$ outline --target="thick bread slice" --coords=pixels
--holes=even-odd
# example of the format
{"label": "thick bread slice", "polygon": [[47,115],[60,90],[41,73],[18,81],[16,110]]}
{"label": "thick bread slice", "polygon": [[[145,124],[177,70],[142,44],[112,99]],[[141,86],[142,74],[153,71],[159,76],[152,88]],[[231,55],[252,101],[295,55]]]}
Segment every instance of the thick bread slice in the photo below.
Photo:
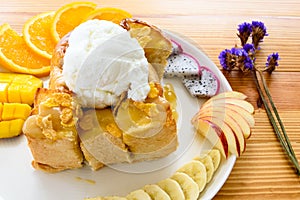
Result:
{"label": "thick bread slice", "polygon": [[[148,98],[143,102],[133,102],[132,100],[124,98],[124,100],[120,100],[121,103],[114,108],[114,114],[116,122],[120,128],[123,132],[123,139],[125,144],[128,145],[129,150],[135,154],[143,154],[152,153],[160,150],[171,144],[176,140],[177,142],[177,128],[175,119],[174,119],[170,105],[171,104],[159,95],[153,98]],[[160,91],[160,85],[156,84],[157,91]],[[151,95],[152,88],[149,96]],[[134,116],[137,115],[138,117]]]}
{"label": "thick bread slice", "polygon": [[34,159],[33,163],[33,167],[50,172],[54,172],[69,169],[78,168],[82,166],[83,158],[79,145],[79,139],[77,134],[75,125],[77,121],[77,112],[79,109],[73,101],[71,95],[63,92],[44,89],[39,89],[36,98],[36,102],[39,102],[35,108],[35,115],[30,116],[25,122],[23,127],[23,131],[26,137]]}
{"label": "thick bread slice", "polygon": [[89,166],[95,171],[105,166],[104,165],[104,164],[97,159],[86,149],[82,143],[81,141],[80,146],[80,147],[84,156],[85,160],[87,161]]}
{"label": "thick bread slice", "polygon": [[111,108],[96,110],[88,110],[83,112],[83,116],[79,122],[79,128],[78,130],[81,141],[81,146],[85,157],[87,161],[88,161],[92,168],[96,169],[98,165],[105,164],[105,165],[125,162],[128,163],[137,162],[156,159],[159,158],[164,157],[175,151],[178,145],[177,135],[166,145],[154,151],[146,153],[134,153],[129,151],[127,144],[123,141],[122,136],[123,132],[119,129],[115,122],[113,118]]}
{"label": "thick bread slice", "polygon": [[119,129],[115,124],[113,119],[111,110],[109,109],[95,110],[91,109],[84,112],[83,116],[80,120],[78,128],[82,146],[88,151],[84,151],[85,158],[94,157],[94,159],[106,165],[111,164],[123,162],[131,162],[130,154],[122,140],[122,136]]}
{"label": "thick bread slice", "polygon": [[138,162],[150,160],[154,160],[160,158],[166,157],[167,156],[176,150],[178,145],[177,137],[176,137],[167,145],[160,149],[156,151],[145,153],[132,153],[132,162]]}

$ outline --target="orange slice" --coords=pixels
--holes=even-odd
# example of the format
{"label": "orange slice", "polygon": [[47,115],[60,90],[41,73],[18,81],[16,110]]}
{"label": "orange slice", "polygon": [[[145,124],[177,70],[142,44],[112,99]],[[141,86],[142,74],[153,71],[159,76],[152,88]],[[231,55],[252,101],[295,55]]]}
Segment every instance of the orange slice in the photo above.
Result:
{"label": "orange slice", "polygon": [[36,16],[29,19],[25,24],[23,28],[23,36],[26,43],[29,47],[33,51],[42,56],[46,58],[51,59],[54,48],[55,48],[56,42],[53,41],[50,29],[52,22],[54,14],[54,12],[48,12],[46,13],[42,13]]}
{"label": "orange slice", "polygon": [[27,45],[24,40],[24,38],[11,28],[9,24],[4,24],[0,26],[0,65],[14,72],[30,74],[38,76],[45,76],[49,74],[50,68],[50,59],[46,59],[32,51]]}
{"label": "orange slice", "polygon": [[128,18],[132,18],[132,15],[126,11],[116,8],[106,7],[104,8],[100,8],[95,10],[90,13],[86,20],[95,19],[106,20],[111,21],[117,24],[119,24],[123,19]]}
{"label": "orange slice", "polygon": [[55,12],[55,13],[51,27],[51,33],[53,38],[55,42],[57,42],[65,35],[71,31],[83,21],[87,17],[89,13],[95,9],[97,5],[91,2],[72,2],[74,3],[67,4],[63,6]]}

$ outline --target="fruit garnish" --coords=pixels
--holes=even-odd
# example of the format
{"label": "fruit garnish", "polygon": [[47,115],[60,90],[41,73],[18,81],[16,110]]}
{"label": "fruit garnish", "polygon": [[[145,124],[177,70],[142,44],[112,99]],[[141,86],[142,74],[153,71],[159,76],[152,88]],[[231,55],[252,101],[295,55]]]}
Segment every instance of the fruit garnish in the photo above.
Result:
{"label": "fruit garnish", "polygon": [[171,199],[167,193],[156,184],[148,184],[150,185],[145,185],[143,189],[151,198],[152,199],[158,199],[167,200],[171,200]]}
{"label": "fruit garnish", "polygon": [[165,178],[167,179],[162,180],[157,183],[158,186],[166,192],[171,199],[178,200],[184,200],[185,198],[183,191],[181,188],[181,187],[178,182],[170,178]]}
{"label": "fruit garnish", "polygon": [[4,24],[0,26],[0,65],[14,72],[29,74],[40,76],[44,76],[49,74],[50,68],[50,60],[43,57],[37,54],[30,49],[25,42],[24,38],[11,28],[9,24]]}
{"label": "fruit garnish", "polygon": [[117,24],[121,24],[119,23],[124,19],[128,18],[132,18],[132,15],[126,11],[125,11],[121,9],[109,7],[104,7],[106,8],[99,8],[91,12],[86,19],[87,20],[95,19],[112,21],[113,22]]}
{"label": "fruit garnish", "polygon": [[31,108],[28,104],[14,103],[0,103],[0,138],[8,138],[17,136],[21,134],[24,122],[30,114],[31,110]]}
{"label": "fruit garnish", "polygon": [[201,155],[194,158],[194,160],[197,160],[203,163],[206,169],[207,174],[206,172],[207,177],[206,180],[208,184],[211,180],[213,176],[215,170],[212,158],[207,154],[201,154]]}
{"label": "fruit garnish", "polygon": [[71,31],[77,26],[85,19],[86,19],[90,12],[91,12],[95,9],[97,5],[95,3],[89,2],[72,2],[74,3],[67,4],[63,6],[55,12],[55,14],[53,18],[53,22],[51,26],[51,33],[53,38],[55,42],[57,42],[65,35]]}
{"label": "fruit garnish", "polygon": [[138,189],[138,190],[133,191],[126,196],[126,199],[129,200],[142,199],[147,200],[151,200],[151,198],[148,193],[147,193],[143,190],[142,189]]}
{"label": "fruit garnish", "polygon": [[41,56],[42,56],[48,59],[51,59],[53,50],[54,50],[56,44],[53,40],[51,33],[50,27],[52,23],[54,12],[45,12],[47,13],[42,13],[31,18],[26,22],[23,28],[23,36],[26,43],[30,49]]}
{"label": "fruit garnish", "polygon": [[[130,200],[137,199],[141,199],[145,200],[149,199],[165,199],[169,200],[174,199],[185,199],[196,200],[207,185],[209,181],[215,173],[218,168],[221,161],[221,152],[217,149],[212,149],[203,152],[192,160],[182,166],[172,175],[168,178],[162,180],[156,183],[152,184],[145,185],[143,188],[135,190],[129,193],[126,198]],[[87,198],[84,200],[105,199],[124,199],[124,197],[116,196],[107,196],[105,197]],[[209,176],[209,179],[206,178]]]}
{"label": "fruit garnish", "polygon": [[191,177],[197,184],[200,192],[205,188],[207,181],[207,177],[206,173],[207,173],[205,166],[202,162],[195,160],[193,160],[188,163],[184,165],[176,171],[185,173]]}
{"label": "fruit garnish", "polygon": [[179,44],[172,40],[172,54],[167,58],[168,64],[164,72],[164,76],[170,78],[175,77],[180,78],[187,89],[192,96],[199,97],[210,97],[215,95],[219,92],[220,86],[220,82],[216,75],[208,68],[200,65],[199,61],[194,57],[188,53],[184,52],[180,44]]}
{"label": "fruit garnish", "polygon": [[0,73],[0,102],[13,103],[22,103],[30,105],[32,105],[34,101],[36,91],[43,86],[43,83],[41,79],[35,77],[35,76],[23,74],[9,73]]}
{"label": "fruit garnish", "polygon": [[199,190],[197,183],[188,175],[186,173],[180,172],[175,172],[171,177],[171,179],[176,180],[174,181],[178,182],[182,189],[185,197],[185,199],[195,200],[198,199],[199,193],[200,193]]}
{"label": "fruit garnish", "polygon": [[213,97],[202,105],[199,112],[192,118],[192,123],[196,129],[198,133],[207,138],[215,147],[219,149],[223,156],[228,157],[230,153],[234,155],[239,156],[245,151],[246,145],[246,139],[250,138],[251,129],[254,125],[254,120],[253,115],[254,109],[252,105],[245,100],[246,96],[238,92],[232,91],[228,91],[230,92],[221,93]]}

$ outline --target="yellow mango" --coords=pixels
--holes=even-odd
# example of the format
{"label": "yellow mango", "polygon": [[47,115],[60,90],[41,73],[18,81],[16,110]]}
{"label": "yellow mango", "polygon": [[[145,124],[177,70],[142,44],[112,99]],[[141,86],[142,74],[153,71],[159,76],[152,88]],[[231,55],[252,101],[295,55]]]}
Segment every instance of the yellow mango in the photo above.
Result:
{"label": "yellow mango", "polygon": [[2,106],[2,111],[1,120],[3,121],[7,121],[15,119],[23,119],[23,120],[27,119],[30,114],[31,110],[31,108],[28,104],[12,103],[4,103]]}
{"label": "yellow mango", "polygon": [[31,112],[31,108],[30,105],[32,105],[34,101],[36,91],[43,86],[43,81],[31,75],[20,74],[12,73],[0,73],[0,138],[7,138],[16,136],[22,134],[22,129],[24,122],[29,116]]}
{"label": "yellow mango", "polygon": [[21,102],[20,93],[20,89],[21,91],[20,85],[15,83],[16,82],[13,82],[9,85],[7,93],[8,95],[8,102],[18,102],[23,103]]}
{"label": "yellow mango", "polygon": [[8,102],[7,94],[8,88],[10,84],[11,83],[4,82],[0,82],[0,102]]}
{"label": "yellow mango", "polygon": [[24,122],[24,120],[22,119],[13,119],[15,120],[5,121],[0,121],[0,138],[8,138],[17,136],[21,134],[22,133],[22,129]]}
{"label": "yellow mango", "polygon": [[15,103],[23,103],[27,104],[32,105],[34,101],[35,94],[38,88],[42,88],[43,84],[42,80],[34,76],[30,75],[23,74],[9,73],[0,73],[0,102]]}
{"label": "yellow mango", "polygon": [[3,105],[4,104],[0,103],[0,121],[2,121],[2,115]]}
{"label": "yellow mango", "polygon": [[22,129],[24,122],[29,116],[31,112],[31,108],[28,104],[14,103],[0,103],[0,138],[7,138],[16,136],[21,134],[22,133]]}

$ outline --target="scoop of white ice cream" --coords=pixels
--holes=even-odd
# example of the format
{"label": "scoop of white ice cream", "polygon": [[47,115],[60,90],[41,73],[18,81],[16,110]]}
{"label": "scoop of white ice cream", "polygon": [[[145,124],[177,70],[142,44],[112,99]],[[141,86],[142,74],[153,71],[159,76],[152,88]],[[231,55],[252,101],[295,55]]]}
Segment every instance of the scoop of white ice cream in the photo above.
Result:
{"label": "scoop of white ice cream", "polygon": [[142,101],[146,98],[150,88],[148,82],[148,63],[143,50],[136,39],[131,38],[129,33],[124,29],[118,25],[108,21],[102,20],[90,20],[80,25],[73,30],[69,38],[69,46],[66,51],[64,58],[63,72],[62,72],[64,80],[71,91],[75,92],[82,106],[89,107],[103,108],[115,104],[120,96],[124,91],[128,91],[128,97],[136,101]]}

